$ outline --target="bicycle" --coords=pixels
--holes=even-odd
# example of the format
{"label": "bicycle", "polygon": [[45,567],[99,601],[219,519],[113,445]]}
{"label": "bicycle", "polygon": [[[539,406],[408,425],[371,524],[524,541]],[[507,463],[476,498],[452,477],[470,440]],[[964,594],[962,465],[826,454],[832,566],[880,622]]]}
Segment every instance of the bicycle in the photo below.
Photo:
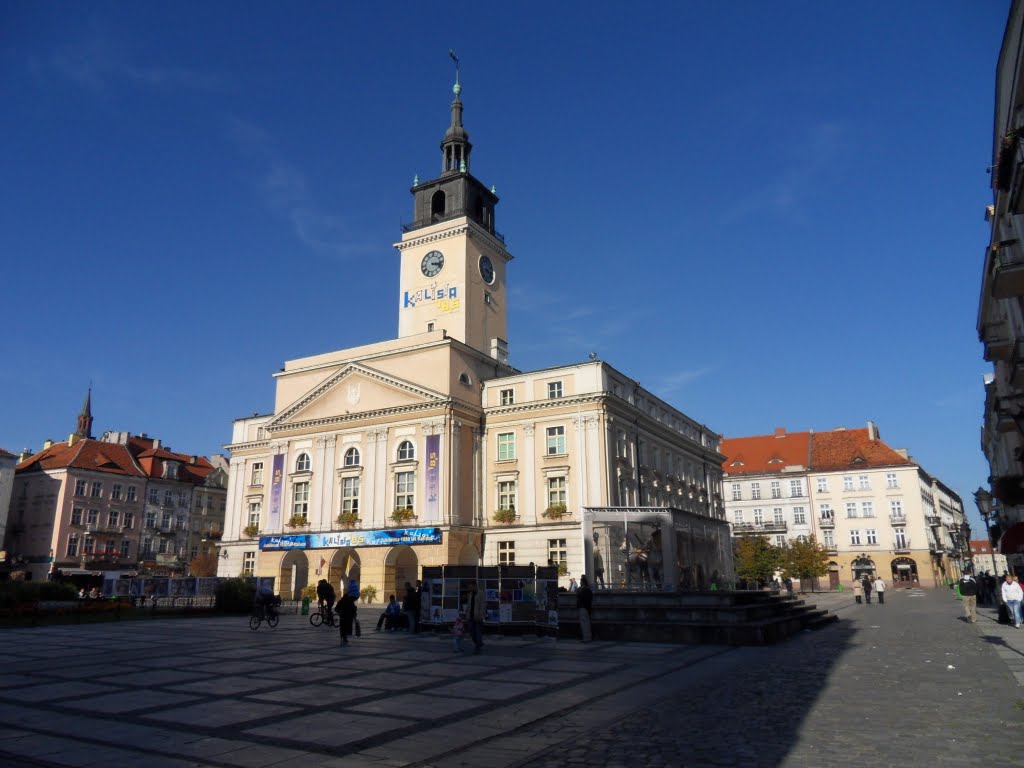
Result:
{"label": "bicycle", "polygon": [[321,602],[316,612],[311,613],[309,619],[312,626],[317,627],[322,625],[330,627],[336,626],[336,619],[333,611],[329,610],[325,603]]}
{"label": "bicycle", "polygon": [[279,622],[279,616],[273,604],[265,605],[255,605],[249,623],[250,629],[254,631],[258,629],[264,620],[271,628],[275,628]]}

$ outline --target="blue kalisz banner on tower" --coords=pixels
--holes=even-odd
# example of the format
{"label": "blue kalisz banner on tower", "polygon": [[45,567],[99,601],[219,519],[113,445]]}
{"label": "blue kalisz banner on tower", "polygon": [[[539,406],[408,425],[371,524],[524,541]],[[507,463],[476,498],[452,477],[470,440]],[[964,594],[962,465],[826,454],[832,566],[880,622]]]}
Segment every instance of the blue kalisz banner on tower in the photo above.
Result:
{"label": "blue kalisz banner on tower", "polygon": [[426,472],[425,479],[426,501],[424,522],[439,522],[439,467],[440,435],[427,435],[426,440]]}
{"label": "blue kalisz banner on tower", "polygon": [[280,522],[283,486],[283,474],[285,454],[278,454],[273,457],[272,470],[272,476],[269,513],[268,518],[268,526],[272,529],[280,527]]}
{"label": "blue kalisz banner on tower", "polygon": [[344,547],[370,547],[403,545],[436,544],[442,543],[442,532],[440,528],[431,527],[405,528],[327,533],[289,534],[264,536],[260,537],[259,544],[260,551],[272,551],[316,549]]}

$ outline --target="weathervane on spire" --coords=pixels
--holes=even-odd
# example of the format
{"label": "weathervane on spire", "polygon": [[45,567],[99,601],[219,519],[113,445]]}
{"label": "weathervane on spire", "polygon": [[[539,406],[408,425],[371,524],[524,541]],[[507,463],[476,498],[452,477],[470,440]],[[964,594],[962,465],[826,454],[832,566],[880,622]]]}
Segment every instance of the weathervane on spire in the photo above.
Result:
{"label": "weathervane on spire", "polygon": [[457,98],[461,91],[460,78],[460,60],[453,48],[449,50],[449,57],[455,62],[456,68],[456,81],[453,90]]}

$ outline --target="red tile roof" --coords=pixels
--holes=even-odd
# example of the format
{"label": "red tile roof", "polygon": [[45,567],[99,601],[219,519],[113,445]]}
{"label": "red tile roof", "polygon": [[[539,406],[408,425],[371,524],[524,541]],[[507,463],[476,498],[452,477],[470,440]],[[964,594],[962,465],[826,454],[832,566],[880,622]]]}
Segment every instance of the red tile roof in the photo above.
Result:
{"label": "red tile roof", "polygon": [[125,446],[92,439],[82,439],[69,446],[67,442],[56,443],[18,464],[16,468],[17,472],[57,469],[73,468],[135,476],[144,476],[142,469],[132,456]]}
{"label": "red tile roof", "polygon": [[884,443],[877,435],[872,439],[868,428],[861,428],[817,433],[813,434],[812,466],[814,471],[840,471],[861,468],[896,466],[916,466],[916,464]]}
{"label": "red tile roof", "polygon": [[722,439],[719,451],[728,458],[722,464],[724,472],[730,475],[781,472],[787,466],[807,466],[809,457],[810,432],[788,433],[780,430],[774,435]]}

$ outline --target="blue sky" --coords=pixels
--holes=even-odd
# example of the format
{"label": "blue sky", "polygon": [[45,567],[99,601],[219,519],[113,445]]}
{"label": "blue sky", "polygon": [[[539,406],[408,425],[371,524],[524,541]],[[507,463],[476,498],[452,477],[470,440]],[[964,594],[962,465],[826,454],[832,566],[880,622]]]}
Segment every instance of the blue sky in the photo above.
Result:
{"label": "blue sky", "polygon": [[524,370],[581,361],[591,352],[726,437],[876,423],[890,446],[902,447],[966,498],[989,474],[979,446],[985,364],[975,329],[989,187],[995,66],[1009,2],[523,3],[468,5],[461,3],[4,3],[0,8],[1,241],[6,329],[0,341],[0,446],[12,451],[67,437],[91,381],[96,433],[115,429],[160,436],[177,451],[210,454],[229,441],[232,418],[273,409],[273,374],[285,360],[397,336],[397,239],[412,215],[411,180],[437,176],[453,81],[450,47],[462,57],[466,125],[474,142],[473,173],[499,192],[497,224],[515,258],[509,269],[512,364]]}

